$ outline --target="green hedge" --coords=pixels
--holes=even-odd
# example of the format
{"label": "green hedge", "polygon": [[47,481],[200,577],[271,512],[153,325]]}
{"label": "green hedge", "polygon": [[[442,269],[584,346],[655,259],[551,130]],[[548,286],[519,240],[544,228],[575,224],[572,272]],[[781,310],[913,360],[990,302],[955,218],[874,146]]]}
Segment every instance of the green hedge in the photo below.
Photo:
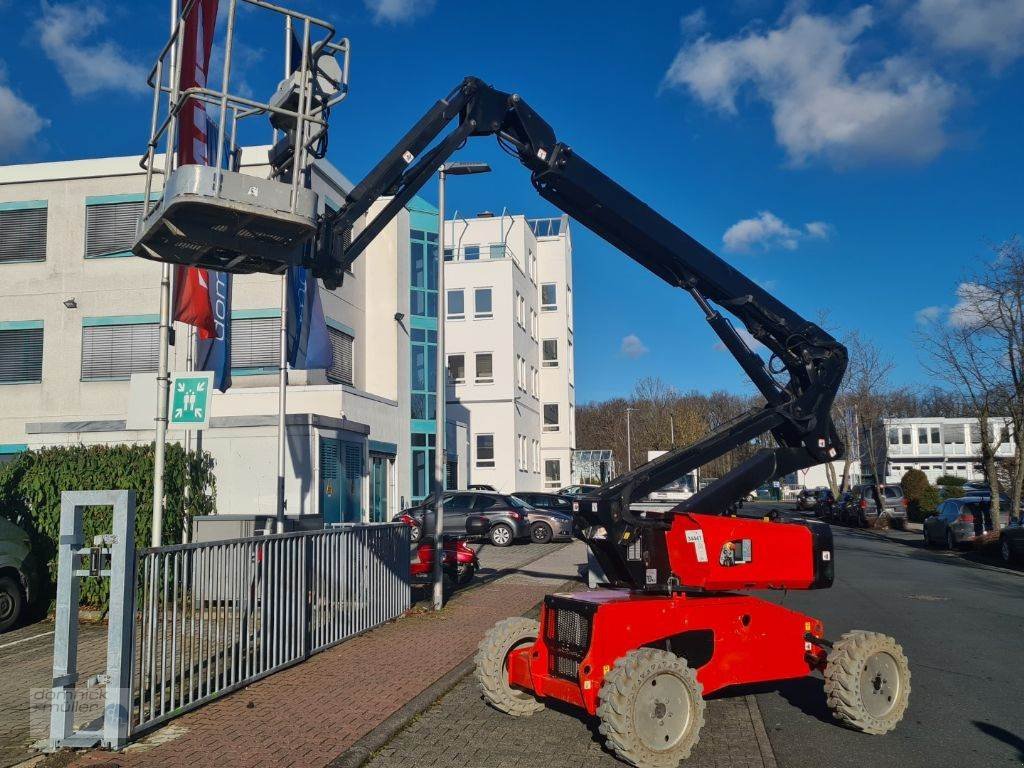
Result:
{"label": "green hedge", "polygon": [[[144,445],[107,445],[51,447],[24,453],[11,463],[0,466],[0,515],[20,523],[32,538],[33,550],[40,562],[47,564],[51,587],[56,575],[56,555],[60,523],[60,499],[62,490],[135,490],[137,495],[135,534],[137,547],[148,547],[151,542],[152,521],[154,444]],[[166,451],[165,476],[165,510],[163,526],[163,544],[180,543],[185,512],[192,516],[215,513],[215,493],[214,462],[208,453],[186,453],[181,445],[169,444]],[[86,511],[83,522],[85,543],[92,542],[93,536],[111,531],[111,509],[97,507]],[[82,605],[105,606],[109,587],[108,579],[85,579],[82,583]],[[189,490],[186,510],[186,484]]]}

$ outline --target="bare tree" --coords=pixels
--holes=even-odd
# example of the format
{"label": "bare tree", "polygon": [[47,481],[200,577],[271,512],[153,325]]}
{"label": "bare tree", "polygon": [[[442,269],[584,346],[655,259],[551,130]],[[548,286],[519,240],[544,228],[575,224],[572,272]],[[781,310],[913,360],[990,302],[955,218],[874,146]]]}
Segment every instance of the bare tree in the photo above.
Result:
{"label": "bare tree", "polygon": [[837,417],[833,417],[838,429],[846,432],[847,453],[844,462],[843,478],[839,484],[840,489],[845,488],[849,481],[850,464],[855,456],[860,457],[862,464],[866,463],[876,483],[880,482],[879,463],[884,460],[881,450],[885,447],[882,418],[888,414],[888,380],[894,364],[873,342],[865,338],[857,331],[853,331],[844,339],[849,355],[849,362],[843,384],[836,402]]}

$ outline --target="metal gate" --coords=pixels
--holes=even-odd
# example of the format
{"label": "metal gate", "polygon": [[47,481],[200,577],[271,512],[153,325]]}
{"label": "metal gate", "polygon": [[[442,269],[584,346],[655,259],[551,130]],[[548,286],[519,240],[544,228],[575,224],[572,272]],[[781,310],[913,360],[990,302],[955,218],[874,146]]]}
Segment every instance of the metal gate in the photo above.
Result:
{"label": "metal gate", "polygon": [[[122,651],[108,654],[106,683],[120,689],[115,702],[109,689],[104,732],[74,732],[69,716],[53,714],[49,746],[123,746],[131,736],[403,614],[410,606],[409,533],[405,524],[346,525],[329,530],[261,536],[226,541],[167,546],[117,553],[131,539],[130,514],[116,514],[111,564],[101,571],[126,587],[111,592],[109,645]],[[110,504],[114,492],[107,494],[67,494],[61,516],[71,515],[61,542],[61,570],[58,588],[68,606],[62,622],[59,605],[55,657],[55,685],[63,684],[54,706],[67,702],[76,683],[77,617],[71,607],[77,604],[76,580],[90,573],[73,565],[74,558],[90,555],[80,540],[81,512],[88,503]],[[113,638],[124,637],[120,647]]]}

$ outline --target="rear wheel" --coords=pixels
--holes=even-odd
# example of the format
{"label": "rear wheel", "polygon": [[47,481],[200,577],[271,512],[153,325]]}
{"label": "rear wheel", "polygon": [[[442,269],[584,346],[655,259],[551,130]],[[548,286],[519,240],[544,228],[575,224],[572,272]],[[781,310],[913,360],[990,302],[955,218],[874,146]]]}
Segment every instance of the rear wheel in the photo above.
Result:
{"label": "rear wheel", "polygon": [[835,718],[848,727],[870,734],[881,735],[893,729],[902,719],[909,702],[911,672],[901,646],[891,637],[878,633],[857,630],[845,634],[835,643],[829,654],[824,674],[827,702]]}
{"label": "rear wheel", "polygon": [[697,743],[704,720],[705,703],[695,671],[688,666],[685,660],[667,651],[649,648],[639,648],[618,659],[605,678],[599,693],[600,703],[596,712],[600,720],[599,731],[606,737],[607,745],[621,759],[639,768],[674,768],[689,755]]}
{"label": "rear wheel", "polygon": [[947,529],[945,538],[946,550],[954,550],[956,547],[956,543],[955,539],[951,530]]}
{"label": "rear wheel", "polygon": [[490,541],[494,546],[503,547],[509,546],[513,543],[514,537],[514,533],[511,527],[504,523],[497,523],[490,529],[489,536]]}
{"label": "rear wheel", "polygon": [[539,625],[538,621],[522,618],[511,618],[500,621],[489,630],[480,644],[475,659],[475,676],[485,700],[500,711],[515,716],[529,716],[543,709],[545,705],[529,693],[511,687],[508,681],[508,656],[514,649],[533,644],[539,635]]}
{"label": "rear wheel", "polygon": [[418,525],[412,525],[410,528],[410,539],[411,543],[418,543],[422,537],[422,527]]}
{"label": "rear wheel", "polygon": [[469,583],[475,574],[475,567],[471,564],[467,564],[465,565],[461,565],[457,567],[457,583],[460,587]]}
{"label": "rear wheel", "polygon": [[1000,540],[1000,555],[1004,563],[1008,564],[1012,563],[1013,555],[1008,537],[1003,536]]}
{"label": "rear wheel", "polygon": [[553,533],[551,528],[547,523],[541,522],[536,522],[531,527],[531,542],[543,544],[551,541],[553,537]]}
{"label": "rear wheel", "polygon": [[20,587],[14,578],[8,576],[0,577],[0,633],[7,631],[15,625],[19,619],[24,608],[24,599]]}

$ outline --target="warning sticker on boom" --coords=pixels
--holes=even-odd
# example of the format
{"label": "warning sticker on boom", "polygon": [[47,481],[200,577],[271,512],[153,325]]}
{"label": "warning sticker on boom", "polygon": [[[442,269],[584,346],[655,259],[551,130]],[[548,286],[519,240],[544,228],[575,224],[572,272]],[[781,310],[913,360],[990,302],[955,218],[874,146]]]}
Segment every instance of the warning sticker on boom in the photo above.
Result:
{"label": "warning sticker on boom", "polygon": [[704,563],[708,561],[707,552],[702,530],[687,530],[685,538],[688,543],[692,543],[695,547],[696,557],[698,562]]}

